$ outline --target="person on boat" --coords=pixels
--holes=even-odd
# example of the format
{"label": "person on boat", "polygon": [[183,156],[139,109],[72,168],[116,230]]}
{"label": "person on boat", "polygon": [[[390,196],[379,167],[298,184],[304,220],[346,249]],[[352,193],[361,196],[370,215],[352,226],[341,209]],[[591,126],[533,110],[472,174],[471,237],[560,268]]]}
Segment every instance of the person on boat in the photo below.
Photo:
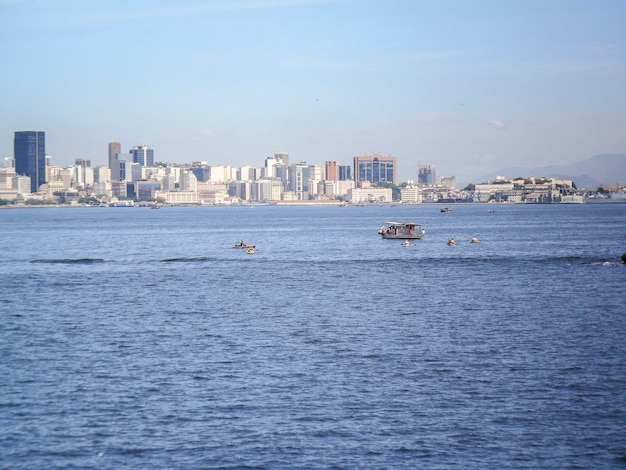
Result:
{"label": "person on boat", "polygon": [[239,246],[243,247],[244,245],[245,247],[245,244],[243,240],[242,239],[239,243]]}

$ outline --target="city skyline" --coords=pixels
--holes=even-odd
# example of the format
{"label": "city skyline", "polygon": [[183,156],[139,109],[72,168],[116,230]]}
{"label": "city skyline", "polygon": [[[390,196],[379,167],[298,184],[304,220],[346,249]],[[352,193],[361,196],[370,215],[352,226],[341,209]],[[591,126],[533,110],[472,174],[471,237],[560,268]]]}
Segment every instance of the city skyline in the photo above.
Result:
{"label": "city skyline", "polygon": [[349,165],[355,155],[392,154],[398,159],[398,180],[416,179],[419,161],[436,167],[439,175],[456,176],[459,183],[468,182],[494,168],[522,165],[534,167],[580,161],[604,153],[623,153],[626,149],[625,83],[626,3],[608,0],[598,4],[582,1],[526,2],[503,4],[494,1],[429,3],[404,1],[290,0],[181,2],[159,1],[148,7],[130,2],[0,2],[0,51],[9,70],[0,85],[4,105],[0,123],[0,157],[11,156],[15,129],[46,129],[46,149],[58,166],[70,165],[77,158],[86,158],[107,165],[106,142],[123,141],[125,149],[145,143],[155,150],[155,160],[174,163],[201,160],[218,165],[244,166],[284,149],[294,160],[316,163],[332,160]]}

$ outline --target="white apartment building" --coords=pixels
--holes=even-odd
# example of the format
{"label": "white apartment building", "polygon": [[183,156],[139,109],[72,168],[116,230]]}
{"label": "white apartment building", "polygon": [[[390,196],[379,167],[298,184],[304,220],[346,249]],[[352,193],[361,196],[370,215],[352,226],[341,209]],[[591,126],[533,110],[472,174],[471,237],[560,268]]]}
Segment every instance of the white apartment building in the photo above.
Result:
{"label": "white apartment building", "polygon": [[252,184],[252,196],[251,200],[261,202],[280,201],[283,193],[283,186],[281,180],[271,179],[262,179]]}
{"label": "white apartment building", "polygon": [[417,186],[409,185],[404,188],[401,188],[401,199],[402,203],[412,203],[410,204],[422,203],[422,195],[420,190]]}
{"label": "white apartment building", "polygon": [[154,196],[157,199],[163,199],[168,204],[199,204],[198,191],[155,191]]}
{"label": "white apartment building", "polygon": [[108,197],[112,197],[112,186],[110,181],[99,181],[94,183],[92,189],[92,193],[97,196],[101,196],[104,195]]}
{"label": "white apartment building", "polygon": [[491,196],[496,194],[496,192],[512,191],[514,187],[514,183],[503,183],[499,184],[476,184],[474,191],[474,200],[477,202],[487,202]]}
{"label": "white apartment building", "polygon": [[354,188],[349,190],[347,196],[352,203],[364,203],[368,202],[373,203],[377,203],[392,202],[392,188],[385,188],[367,187],[365,188]]}
{"label": "white apartment building", "polygon": [[188,170],[181,171],[179,185],[181,191],[198,191],[198,182],[196,177],[192,172]]}

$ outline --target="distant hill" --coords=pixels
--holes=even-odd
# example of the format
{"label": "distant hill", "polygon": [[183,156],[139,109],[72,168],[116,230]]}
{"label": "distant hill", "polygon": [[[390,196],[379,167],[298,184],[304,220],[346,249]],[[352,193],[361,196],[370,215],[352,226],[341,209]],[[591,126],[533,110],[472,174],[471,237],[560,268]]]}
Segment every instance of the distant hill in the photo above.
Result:
{"label": "distant hill", "polygon": [[495,172],[481,176],[474,181],[480,183],[493,179],[497,176],[516,177],[536,176],[541,177],[551,177],[573,180],[578,188],[594,189],[600,186],[615,186],[619,184],[626,184],[626,154],[606,154],[593,157],[587,160],[560,166],[548,166],[536,168],[511,167],[500,169]]}

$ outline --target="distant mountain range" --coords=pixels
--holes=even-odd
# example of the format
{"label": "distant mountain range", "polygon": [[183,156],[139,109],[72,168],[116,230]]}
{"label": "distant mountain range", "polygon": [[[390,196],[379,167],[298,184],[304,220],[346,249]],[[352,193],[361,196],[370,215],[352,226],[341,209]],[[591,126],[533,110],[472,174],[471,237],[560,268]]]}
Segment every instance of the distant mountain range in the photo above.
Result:
{"label": "distant mountain range", "polygon": [[475,183],[480,183],[495,179],[496,176],[519,177],[535,176],[540,177],[550,177],[573,180],[577,188],[595,189],[601,186],[615,187],[619,184],[626,184],[626,154],[606,154],[593,157],[587,160],[560,166],[549,166],[534,168],[513,167],[500,169],[493,173],[484,175],[476,179]]}

